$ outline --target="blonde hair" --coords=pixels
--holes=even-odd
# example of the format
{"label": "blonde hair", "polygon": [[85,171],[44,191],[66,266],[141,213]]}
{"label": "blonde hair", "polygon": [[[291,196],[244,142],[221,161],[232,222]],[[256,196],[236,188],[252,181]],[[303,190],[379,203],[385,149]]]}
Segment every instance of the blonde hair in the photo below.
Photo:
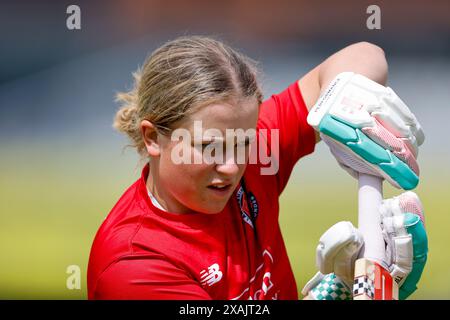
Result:
{"label": "blonde hair", "polygon": [[150,121],[160,132],[167,134],[176,127],[176,123],[198,108],[215,102],[236,101],[247,98],[255,98],[259,105],[262,101],[262,94],[257,81],[257,69],[254,61],[221,42],[208,37],[199,36],[179,37],[165,44],[153,52],[146,60],[142,68],[134,73],[134,86],[130,91],[118,93],[116,99],[121,105],[115,117],[113,126],[120,132],[125,133],[130,139],[133,147],[137,148],[138,153],[143,157],[147,157],[144,141],[140,129],[140,122],[145,119]]}

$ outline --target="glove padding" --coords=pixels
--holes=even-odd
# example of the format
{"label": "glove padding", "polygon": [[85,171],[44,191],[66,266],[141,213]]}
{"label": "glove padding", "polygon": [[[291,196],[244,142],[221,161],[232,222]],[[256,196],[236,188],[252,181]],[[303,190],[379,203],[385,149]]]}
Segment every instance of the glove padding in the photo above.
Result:
{"label": "glove padding", "polygon": [[395,187],[410,190],[417,186],[419,179],[419,167],[416,160],[418,153],[418,146],[422,144],[425,138],[423,131],[415,116],[391,88],[383,86],[363,76],[349,72],[344,72],[337,76],[323,93],[316,104],[309,113],[307,120],[319,133],[340,165],[355,178],[361,173],[379,176],[386,179]]}
{"label": "glove padding", "polygon": [[428,246],[428,241],[425,226],[425,220],[422,205],[417,195],[413,192],[409,191],[404,193],[399,196],[384,200],[380,208],[383,236],[386,243],[386,254],[385,261],[389,268],[391,274],[399,285],[399,299],[405,299],[415,291],[421,276],[427,260]]}
{"label": "glove padding", "polygon": [[[384,200],[380,206],[381,226],[386,246],[386,255],[382,263],[387,265],[392,276],[399,285],[399,299],[405,299],[416,290],[427,259],[428,245],[421,202],[414,192],[405,192],[399,196]],[[305,286],[302,293],[311,299],[322,300],[334,300],[349,299],[351,295],[355,262],[363,245],[362,237],[358,230],[349,222],[339,222],[326,231],[321,238],[316,251],[316,263],[319,271]]]}
{"label": "glove padding", "polygon": [[359,231],[353,226],[351,222],[343,221],[334,225],[323,234],[320,239],[316,251],[316,264],[321,274],[325,274],[334,273],[339,276],[342,281],[350,287],[353,282],[354,268],[354,263],[364,243],[363,237]]}
{"label": "glove padding", "polygon": [[351,222],[345,221],[337,223],[328,229],[321,237],[318,245],[316,249],[316,265],[320,271],[303,287],[302,293],[310,299],[317,300],[349,300],[352,296],[352,287],[354,271],[354,265],[358,255],[364,243],[361,233],[355,228]]}

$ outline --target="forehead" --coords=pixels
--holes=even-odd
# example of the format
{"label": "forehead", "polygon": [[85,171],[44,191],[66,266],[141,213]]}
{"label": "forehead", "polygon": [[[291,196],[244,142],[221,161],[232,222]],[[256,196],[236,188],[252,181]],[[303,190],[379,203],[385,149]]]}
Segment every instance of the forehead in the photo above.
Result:
{"label": "forehead", "polygon": [[194,121],[201,121],[203,129],[218,129],[223,132],[227,129],[245,129],[255,128],[257,123],[259,107],[257,103],[256,99],[247,99],[236,103],[220,102],[204,106],[189,116],[187,118],[183,126],[190,129],[193,129]]}

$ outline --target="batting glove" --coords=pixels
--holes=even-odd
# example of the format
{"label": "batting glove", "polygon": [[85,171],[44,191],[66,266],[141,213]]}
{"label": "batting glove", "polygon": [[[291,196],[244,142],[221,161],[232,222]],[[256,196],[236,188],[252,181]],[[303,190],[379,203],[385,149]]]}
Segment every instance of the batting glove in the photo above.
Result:
{"label": "batting glove", "polygon": [[398,188],[409,190],[415,188],[419,181],[419,167],[417,162],[418,148],[424,141],[425,137],[422,129],[415,116],[391,88],[383,86],[361,75],[350,72],[344,72],[337,76],[323,93],[314,107],[310,111],[307,119],[308,123],[317,130],[342,168],[356,178],[359,172],[382,177]]}
{"label": "batting glove", "polygon": [[[381,227],[386,245],[386,253],[383,263],[389,270],[392,276],[399,285],[399,299],[406,299],[416,290],[427,260],[428,244],[422,205],[417,195],[411,191],[403,193],[399,196],[384,200],[380,207]],[[317,300],[347,300],[352,298],[351,290],[353,283],[354,265],[363,245],[363,238],[357,229],[349,222],[339,222],[326,231],[320,239],[316,252],[316,264],[319,271],[305,286],[302,292],[307,298]]]}

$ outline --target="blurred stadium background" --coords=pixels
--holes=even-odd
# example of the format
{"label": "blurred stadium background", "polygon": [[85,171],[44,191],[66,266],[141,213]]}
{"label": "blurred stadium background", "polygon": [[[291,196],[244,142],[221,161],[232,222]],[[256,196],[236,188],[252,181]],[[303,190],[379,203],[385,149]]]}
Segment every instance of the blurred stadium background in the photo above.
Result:
{"label": "blurred stadium background", "polygon": [[[113,131],[111,125],[117,106],[114,101],[114,94],[131,86],[131,74],[151,51],[166,41],[180,35],[195,34],[211,35],[226,41],[260,62],[265,98],[283,89],[335,51],[353,42],[370,40],[384,48],[390,65],[389,83],[413,110],[424,127],[427,137],[419,158],[422,172],[420,185],[416,190],[424,204],[429,235],[429,261],[414,299],[450,299],[450,195],[450,150],[447,130],[450,116],[450,2],[443,0],[432,1],[306,1],[302,0],[280,1],[235,0],[214,4],[209,1],[102,1],[1,1],[0,6],[0,199],[0,299],[86,299],[86,270],[90,246],[97,229],[126,187],[136,180],[140,172],[133,149],[123,149],[128,140]],[[356,182],[338,167],[324,145],[320,143],[313,154],[299,162],[281,199],[281,223],[299,290],[314,273],[315,247],[320,236],[329,226],[340,220],[356,221]],[[66,27],[66,7],[75,3],[81,7],[81,30],[69,31]],[[67,290],[67,265],[80,265],[82,280],[80,290]],[[381,7],[381,30],[368,30],[366,9],[372,3]],[[399,194],[398,190],[386,186],[385,197]]]}

